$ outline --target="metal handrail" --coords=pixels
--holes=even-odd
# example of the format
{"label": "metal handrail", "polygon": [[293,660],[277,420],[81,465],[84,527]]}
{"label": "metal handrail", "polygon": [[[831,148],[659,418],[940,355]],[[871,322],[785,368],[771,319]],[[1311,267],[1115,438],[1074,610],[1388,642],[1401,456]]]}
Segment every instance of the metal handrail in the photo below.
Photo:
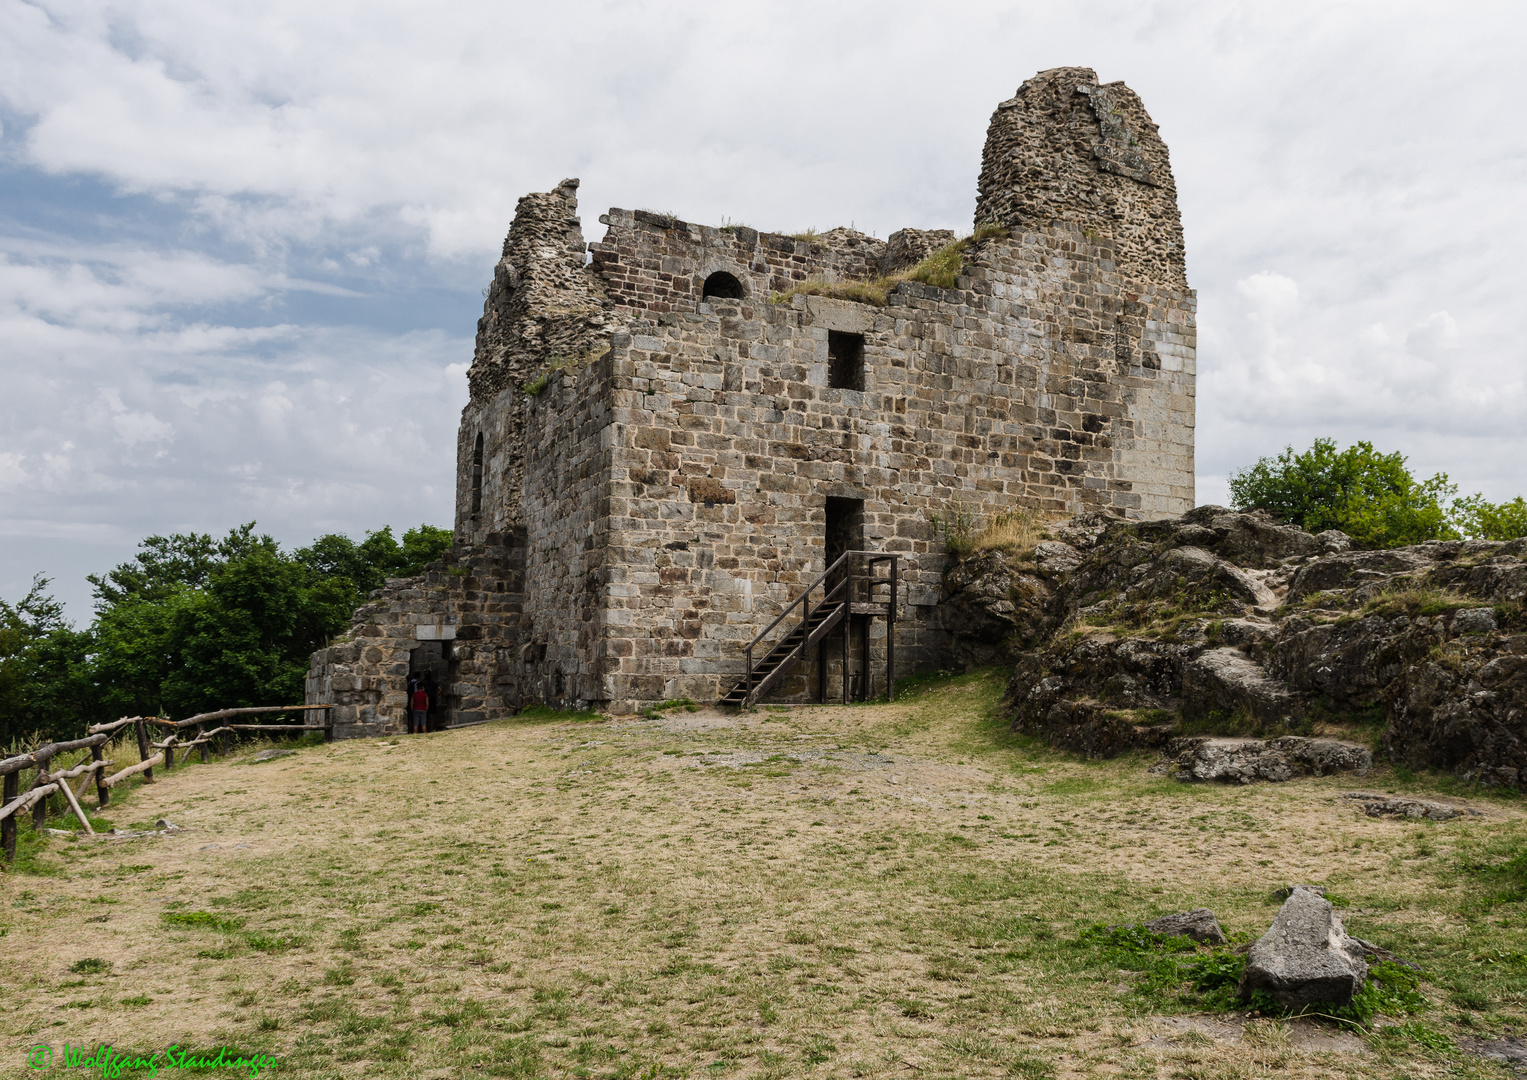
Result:
{"label": "metal handrail", "polygon": [[845,552],[818,577],[808,585],[801,595],[787,605],[772,622],[748,644],[749,649],[755,646],[776,627],[794,607],[808,597],[810,593],[840,566],[848,557],[857,552]]}
{"label": "metal handrail", "polygon": [[[899,554],[888,555],[864,550],[851,550],[844,552],[779,613],[745,648],[746,665],[745,696],[751,696],[754,682],[753,651],[796,606],[805,604],[801,623],[791,629],[791,633],[805,625],[814,613],[829,602],[839,591],[846,588],[842,602],[853,604],[853,582],[856,576],[852,562],[853,556],[867,556],[868,566],[872,569],[878,562],[890,562],[892,566],[891,577],[879,580],[872,573],[863,575],[870,583],[871,591],[878,584],[891,585],[892,593],[888,604],[894,609],[896,602],[896,570]],[[814,607],[807,603],[811,593],[845,563],[849,563],[847,575],[837,585],[824,591],[823,599]],[[805,648],[805,638],[798,648]]]}

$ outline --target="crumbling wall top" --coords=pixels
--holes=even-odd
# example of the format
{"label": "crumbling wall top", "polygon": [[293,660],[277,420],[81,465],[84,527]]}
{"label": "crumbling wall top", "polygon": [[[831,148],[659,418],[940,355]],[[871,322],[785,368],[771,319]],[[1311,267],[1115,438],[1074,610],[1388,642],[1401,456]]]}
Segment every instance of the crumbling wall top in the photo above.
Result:
{"label": "crumbling wall top", "polygon": [[597,274],[585,267],[585,245],[577,212],[577,179],[566,179],[550,192],[529,194],[520,199],[479,322],[473,365],[468,375],[473,400],[487,400],[511,382],[525,382],[553,357],[574,358],[594,348],[620,325]]}
{"label": "crumbling wall top", "polygon": [[1064,222],[1112,243],[1119,271],[1140,281],[1187,288],[1182,230],[1168,151],[1138,96],[1121,82],[1100,85],[1092,68],[1064,66],[1039,73],[1022,84],[1015,97],[998,105],[990,123],[983,156],[975,219],[976,227],[992,224],[1015,228],[1041,228]]}

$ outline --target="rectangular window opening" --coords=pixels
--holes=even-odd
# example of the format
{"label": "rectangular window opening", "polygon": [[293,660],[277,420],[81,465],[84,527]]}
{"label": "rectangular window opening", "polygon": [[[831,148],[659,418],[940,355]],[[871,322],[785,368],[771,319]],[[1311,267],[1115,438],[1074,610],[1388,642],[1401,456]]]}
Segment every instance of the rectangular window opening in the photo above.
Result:
{"label": "rectangular window opening", "polygon": [[864,387],[864,335],[830,330],[828,334],[828,345],[829,387],[862,391]]}

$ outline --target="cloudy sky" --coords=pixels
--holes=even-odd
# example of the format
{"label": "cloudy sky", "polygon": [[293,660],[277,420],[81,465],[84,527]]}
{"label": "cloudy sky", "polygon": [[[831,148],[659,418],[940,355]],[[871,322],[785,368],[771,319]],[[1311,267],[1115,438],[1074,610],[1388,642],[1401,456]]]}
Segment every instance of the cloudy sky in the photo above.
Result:
{"label": "cloudy sky", "polygon": [[1516,325],[1527,288],[1527,128],[1519,110],[1527,17],[1521,4],[1275,2],[907,3],[414,2],[318,0],[91,2],[0,0],[0,596],[15,600],[41,571],[77,619],[89,618],[88,574],[127,558],[149,532],[220,531],[251,519],[289,545],[325,532],[451,523],[454,436],[481,298],[518,195],[579,175],[586,235],[610,205],[789,231],[849,224],[882,237],[902,225],[969,229],[982,140],[992,108],[1040,68],[1084,64],[1139,91],[1171,148],[1200,310],[1198,499],[1223,502],[1228,470],[1319,435],[1372,441],[1499,500],[1527,490],[1527,348]]}

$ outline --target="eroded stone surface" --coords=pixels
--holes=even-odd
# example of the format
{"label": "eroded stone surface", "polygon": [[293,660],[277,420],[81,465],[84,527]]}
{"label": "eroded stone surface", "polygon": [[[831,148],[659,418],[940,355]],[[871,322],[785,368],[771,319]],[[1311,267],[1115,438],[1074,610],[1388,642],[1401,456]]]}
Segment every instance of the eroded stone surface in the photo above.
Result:
{"label": "eroded stone surface", "polygon": [[1159,917],[1143,924],[1145,928],[1153,933],[1169,936],[1183,936],[1207,944],[1225,944],[1227,940],[1212,909],[1199,908],[1191,911]]}
{"label": "eroded stone surface", "polygon": [[1327,899],[1308,889],[1295,887],[1267,932],[1248,951],[1246,968],[1238,992],[1243,999],[1258,990],[1267,992],[1279,1003],[1291,1009],[1322,1002],[1345,1004],[1361,989],[1369,971],[1360,944],[1347,936],[1338,913]]}
{"label": "eroded stone surface", "polygon": [[1425,800],[1357,792],[1344,793],[1343,798],[1358,803],[1368,817],[1389,817],[1443,821],[1465,816],[1481,816],[1479,811]]}
{"label": "eroded stone surface", "polygon": [[1323,776],[1338,772],[1366,773],[1372,765],[1371,751],[1357,744],[1335,740],[1286,736],[1271,740],[1203,737],[1176,740],[1167,751],[1174,759],[1176,778],[1180,780],[1245,784],[1260,781],[1284,782],[1302,775]]}

